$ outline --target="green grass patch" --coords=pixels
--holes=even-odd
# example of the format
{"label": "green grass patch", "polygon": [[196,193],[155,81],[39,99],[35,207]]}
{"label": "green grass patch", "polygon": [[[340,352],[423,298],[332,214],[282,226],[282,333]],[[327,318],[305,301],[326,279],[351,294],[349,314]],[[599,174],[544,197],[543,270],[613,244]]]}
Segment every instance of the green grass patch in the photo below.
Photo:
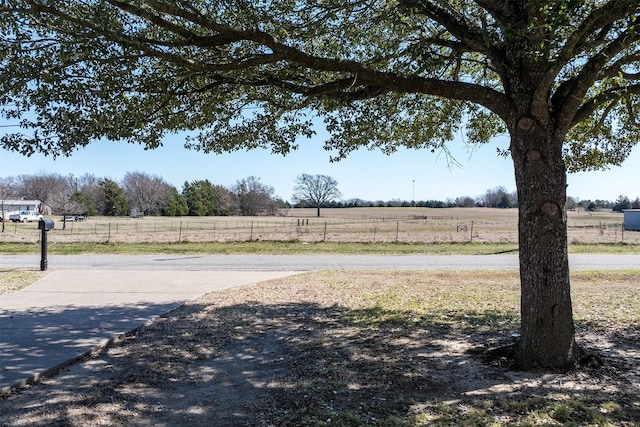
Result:
{"label": "green grass patch", "polygon": [[[381,243],[340,243],[328,242],[310,243],[293,241],[293,242],[255,241],[251,242],[214,242],[146,243],[49,243],[48,248],[50,254],[67,255],[93,253],[128,254],[276,254],[440,254],[444,255],[455,254],[486,254],[517,253],[517,245],[496,243],[487,244],[475,243],[463,244]],[[17,254],[36,253],[41,249],[38,243],[0,243],[0,253],[7,254]]]}
{"label": "green grass patch", "polygon": [[636,244],[620,243],[583,244],[577,243],[579,244],[570,244],[568,247],[570,253],[578,254],[583,253],[617,254],[640,254],[640,245]]}
{"label": "green grass patch", "polygon": [[[64,255],[85,254],[90,253],[99,254],[103,253],[116,254],[245,254],[390,254],[404,255],[419,254],[442,255],[473,255],[518,254],[518,244],[510,243],[437,243],[433,244],[415,243],[350,243],[324,242],[314,243],[296,242],[252,241],[254,242],[202,242],[158,243],[48,243],[49,254]],[[569,253],[640,254],[640,245],[624,244],[580,244],[569,246]],[[41,249],[39,243],[16,243],[2,242],[0,246],[0,254],[23,254],[38,253]]]}

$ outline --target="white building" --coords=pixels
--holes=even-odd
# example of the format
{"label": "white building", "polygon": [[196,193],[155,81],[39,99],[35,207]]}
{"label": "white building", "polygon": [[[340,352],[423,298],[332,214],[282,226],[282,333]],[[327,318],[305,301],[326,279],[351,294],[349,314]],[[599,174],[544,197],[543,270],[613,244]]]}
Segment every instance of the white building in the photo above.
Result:
{"label": "white building", "polygon": [[12,199],[0,200],[0,218],[4,219],[9,217],[10,215],[19,213],[21,211],[33,211],[40,212],[41,206],[41,202],[38,200]]}

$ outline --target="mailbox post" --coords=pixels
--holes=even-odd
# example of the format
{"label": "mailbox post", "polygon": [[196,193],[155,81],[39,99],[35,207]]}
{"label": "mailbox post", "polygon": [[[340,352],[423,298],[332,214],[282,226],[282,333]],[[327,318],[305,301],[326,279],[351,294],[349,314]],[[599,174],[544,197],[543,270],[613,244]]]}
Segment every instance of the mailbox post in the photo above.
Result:
{"label": "mailbox post", "polygon": [[47,234],[49,230],[54,229],[55,225],[53,220],[40,219],[38,223],[38,228],[41,232],[41,258],[40,267],[41,271],[45,271],[48,267],[47,252]]}

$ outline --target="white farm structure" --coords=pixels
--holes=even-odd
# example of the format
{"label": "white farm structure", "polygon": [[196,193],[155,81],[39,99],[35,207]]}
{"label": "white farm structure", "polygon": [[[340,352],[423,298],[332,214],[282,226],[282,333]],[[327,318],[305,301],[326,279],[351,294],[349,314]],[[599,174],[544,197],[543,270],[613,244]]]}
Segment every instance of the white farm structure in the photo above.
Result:
{"label": "white farm structure", "polygon": [[10,215],[19,213],[21,211],[33,211],[41,213],[40,211],[41,203],[39,200],[29,200],[21,199],[13,200],[8,199],[4,200],[0,200],[0,218],[4,220],[8,219]]}

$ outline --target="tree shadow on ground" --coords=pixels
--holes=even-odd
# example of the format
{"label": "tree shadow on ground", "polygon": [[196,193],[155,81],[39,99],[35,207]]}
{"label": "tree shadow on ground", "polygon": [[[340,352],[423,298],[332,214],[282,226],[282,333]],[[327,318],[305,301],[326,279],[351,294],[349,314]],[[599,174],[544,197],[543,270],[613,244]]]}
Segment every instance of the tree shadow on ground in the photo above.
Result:
{"label": "tree shadow on ground", "polygon": [[[489,342],[497,344],[508,342],[513,315],[487,312],[414,317],[409,312],[374,309],[350,309],[337,305],[328,306],[315,303],[270,304],[248,302],[219,307],[190,303],[118,340],[103,351],[24,392],[11,396],[0,404],[7,427],[26,417],[39,425],[82,425],[106,422],[125,425],[212,425],[229,426],[368,425],[375,426],[446,425],[457,419],[461,424],[485,425],[500,419],[518,424],[532,416],[551,417],[558,423],[570,421],[581,411],[599,412],[590,415],[615,424],[640,418],[638,386],[625,380],[625,370],[640,361],[637,350],[638,330],[618,331],[628,339],[619,347],[614,338],[591,343],[597,346],[606,342],[606,368],[581,370],[564,375],[515,372],[502,365],[487,365],[468,353],[469,348]],[[558,405],[577,400],[587,403],[558,410]]]}
{"label": "tree shadow on ground", "polygon": [[160,303],[140,301],[134,304],[108,304],[84,307],[70,306],[54,306],[33,308],[26,310],[3,309],[0,313],[0,388],[5,389],[18,382],[29,382],[31,378],[83,354],[140,325],[152,318],[175,308],[176,302]]}

